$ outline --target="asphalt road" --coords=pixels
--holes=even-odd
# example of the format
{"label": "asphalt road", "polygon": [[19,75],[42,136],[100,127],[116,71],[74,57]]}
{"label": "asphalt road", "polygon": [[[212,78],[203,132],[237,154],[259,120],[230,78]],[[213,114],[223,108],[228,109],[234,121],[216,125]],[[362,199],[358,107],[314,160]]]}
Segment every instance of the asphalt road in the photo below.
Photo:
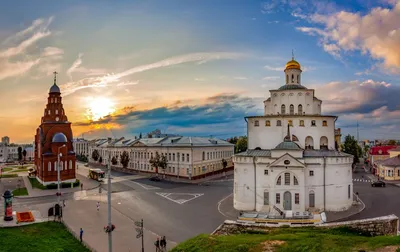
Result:
{"label": "asphalt road", "polygon": [[400,217],[400,187],[396,186],[397,185],[386,184],[386,187],[371,187],[371,179],[375,179],[373,175],[364,171],[365,170],[361,168],[357,169],[357,173],[353,173],[353,183],[354,193],[358,192],[360,199],[365,203],[365,209],[361,212],[346,219],[347,220],[352,220],[377,217],[393,214]]}

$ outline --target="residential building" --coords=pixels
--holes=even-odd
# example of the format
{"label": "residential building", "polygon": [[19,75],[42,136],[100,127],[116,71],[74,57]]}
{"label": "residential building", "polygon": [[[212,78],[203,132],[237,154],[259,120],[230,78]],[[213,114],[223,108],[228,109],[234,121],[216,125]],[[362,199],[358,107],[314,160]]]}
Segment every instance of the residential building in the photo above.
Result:
{"label": "residential building", "polygon": [[[41,120],[41,124],[37,129],[35,137],[35,156],[36,178],[44,185],[58,182],[57,172],[60,168],[60,180],[64,182],[75,182],[76,180],[75,170],[76,162],[76,158],[73,146],[73,137],[71,127],[71,122],[69,122],[63,108],[61,93],[59,88],[56,83],[56,78],[54,78],[54,85],[50,88],[46,106],[44,110],[44,114]],[[57,156],[61,154],[61,158]]]}
{"label": "residential building", "polygon": [[396,155],[387,159],[378,161],[376,162],[378,169],[378,175],[380,179],[389,180],[400,180],[400,155]]}
{"label": "residential building", "polygon": [[[116,157],[118,163],[112,166],[123,168],[119,158],[125,150],[129,155],[129,163],[127,168],[138,171],[152,173],[162,173],[170,176],[183,177],[190,179],[220,171],[224,168],[222,160],[227,160],[226,169],[233,166],[231,158],[234,151],[234,145],[225,141],[214,138],[171,136],[157,138],[151,138],[127,139],[123,138],[115,139],[102,139],[96,140],[94,146],[89,147],[89,154],[95,150],[101,155],[101,165],[107,165],[109,158]],[[150,162],[151,158],[155,157],[156,153],[167,157],[167,168],[163,170],[152,167]],[[90,162],[98,164],[99,160],[93,160],[92,154],[90,154]]]}
{"label": "residential building", "polygon": [[335,123],[338,116],[330,115],[322,115],[321,110],[322,101],[315,96],[315,90],[307,88],[301,84],[301,65],[293,59],[286,64],[285,75],[286,84],[275,90],[270,90],[270,97],[264,101],[264,116],[251,116],[244,118],[247,122],[248,150],[234,155],[234,207],[238,210],[277,213],[276,207],[288,211],[340,211],[348,209],[353,204],[353,194],[352,171],[353,156],[336,150],[335,145]]}
{"label": "residential building", "polygon": [[10,138],[7,136],[3,136],[5,137],[2,137],[1,143],[5,145],[9,145],[10,143]]}
{"label": "residential building", "polygon": [[377,165],[377,161],[385,160],[386,159],[390,158],[389,150],[394,149],[397,147],[394,145],[389,145],[387,146],[374,146],[370,147],[368,157],[368,162],[371,164],[372,168],[372,173],[376,175],[380,175],[377,173],[379,173]]}
{"label": "residential building", "polygon": [[76,154],[77,155],[81,156],[85,156],[88,157],[89,155],[89,141],[82,138],[77,138],[73,140],[73,148]]}

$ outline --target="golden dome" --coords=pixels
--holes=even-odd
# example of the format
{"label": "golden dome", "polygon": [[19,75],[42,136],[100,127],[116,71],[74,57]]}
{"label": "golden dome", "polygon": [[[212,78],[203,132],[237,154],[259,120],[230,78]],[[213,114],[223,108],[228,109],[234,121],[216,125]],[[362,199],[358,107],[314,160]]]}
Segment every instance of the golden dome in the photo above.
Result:
{"label": "golden dome", "polygon": [[297,69],[301,70],[301,66],[300,65],[297,61],[292,58],[292,60],[286,63],[286,65],[285,69]]}

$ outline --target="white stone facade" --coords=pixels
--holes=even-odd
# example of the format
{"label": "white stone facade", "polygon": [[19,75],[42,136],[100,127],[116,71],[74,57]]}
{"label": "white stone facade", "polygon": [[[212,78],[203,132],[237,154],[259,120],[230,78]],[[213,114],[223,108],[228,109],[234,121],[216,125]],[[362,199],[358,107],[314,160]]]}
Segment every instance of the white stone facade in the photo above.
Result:
{"label": "white stone facade", "polygon": [[89,141],[84,139],[78,138],[73,140],[73,148],[77,156],[78,155],[83,155],[87,157],[89,156]]}
{"label": "white stone facade", "polygon": [[322,101],[315,97],[315,91],[301,85],[301,73],[300,64],[292,59],[287,63],[285,71],[286,84],[277,90],[270,90],[270,97],[264,103],[265,112],[263,116],[257,116],[247,117],[248,139],[248,151],[234,155],[234,207],[239,210],[246,210],[267,212],[274,211],[273,206],[289,211],[339,211],[348,209],[353,201],[352,168],[353,156],[335,150],[335,126],[336,116],[320,114]]}
{"label": "white stone facade", "polygon": [[[102,164],[107,165],[109,156],[118,158],[118,164],[112,166],[123,167],[119,161],[121,154],[126,150],[129,154],[129,160],[128,169],[147,172],[151,173],[156,171],[151,166],[149,161],[157,153],[166,155],[168,162],[168,166],[165,170],[165,174],[170,175],[190,178],[207,174],[223,169],[222,158],[227,161],[227,168],[233,167],[232,158],[234,151],[234,145],[222,140],[196,137],[166,137],[162,138],[148,138],[129,140],[123,138],[115,140],[107,139],[98,140],[96,144],[89,147],[89,153],[93,153],[96,148],[102,158]],[[91,154],[89,156],[90,162],[95,163]],[[164,171],[160,170],[158,172],[164,174]]]}

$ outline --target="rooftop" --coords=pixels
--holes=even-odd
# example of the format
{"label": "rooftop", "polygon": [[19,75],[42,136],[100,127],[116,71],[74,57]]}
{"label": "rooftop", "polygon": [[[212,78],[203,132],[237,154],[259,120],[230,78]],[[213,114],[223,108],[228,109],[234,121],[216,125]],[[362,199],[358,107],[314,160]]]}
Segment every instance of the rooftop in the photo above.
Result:
{"label": "rooftop", "polygon": [[286,141],[282,142],[275,147],[274,150],[302,150],[299,146],[299,145],[291,141]]}
{"label": "rooftop", "polygon": [[[315,157],[352,157],[352,155],[334,150],[304,150],[303,153],[303,157],[307,158],[310,157],[310,158]],[[251,149],[253,150],[247,150],[244,152],[240,152],[242,153],[235,154],[235,156],[258,157],[271,157],[271,150],[261,149],[262,150],[257,150]]]}
{"label": "rooftop", "polygon": [[288,90],[303,89],[307,89],[306,87],[301,85],[295,84],[287,84],[282,86],[277,90]]}
{"label": "rooftop", "polygon": [[380,161],[382,162],[379,162],[380,165],[385,166],[395,167],[400,166],[400,155],[397,156],[383,160]]}

